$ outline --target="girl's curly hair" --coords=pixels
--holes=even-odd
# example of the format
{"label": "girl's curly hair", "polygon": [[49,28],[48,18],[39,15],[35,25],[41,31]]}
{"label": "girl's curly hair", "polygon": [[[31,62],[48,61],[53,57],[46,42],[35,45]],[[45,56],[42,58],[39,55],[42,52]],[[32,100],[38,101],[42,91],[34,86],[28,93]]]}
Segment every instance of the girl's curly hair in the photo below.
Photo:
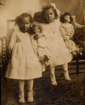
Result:
{"label": "girl's curly hair", "polygon": [[70,24],[73,20],[73,19],[70,13],[68,12],[66,12],[60,16],[60,20],[63,24],[64,23],[66,22],[65,17],[65,16],[69,15],[70,17]]}
{"label": "girl's curly hair", "polygon": [[26,13],[22,13],[22,14],[16,17],[15,20],[15,24],[17,24],[19,26],[21,23],[24,17],[29,17],[30,19],[30,23],[33,21],[32,16],[30,14]]}
{"label": "girl's curly hair", "polygon": [[59,18],[58,17],[57,11],[56,10],[53,6],[49,4],[50,5],[45,6],[42,11],[42,17],[45,22],[46,22],[45,15],[46,10],[52,9],[55,15],[55,19]]}

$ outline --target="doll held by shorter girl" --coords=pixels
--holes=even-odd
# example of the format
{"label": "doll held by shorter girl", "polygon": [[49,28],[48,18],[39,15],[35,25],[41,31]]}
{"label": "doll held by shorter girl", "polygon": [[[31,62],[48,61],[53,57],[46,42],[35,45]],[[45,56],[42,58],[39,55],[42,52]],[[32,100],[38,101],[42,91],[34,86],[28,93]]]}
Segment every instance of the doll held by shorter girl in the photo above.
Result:
{"label": "doll held by shorter girl", "polygon": [[50,55],[49,44],[46,36],[43,32],[42,26],[37,22],[33,22],[32,27],[32,28],[34,35],[33,33],[34,41],[35,39],[37,43],[37,47],[36,51],[37,49],[36,53],[42,63],[46,65],[44,66],[48,66],[49,64]]}

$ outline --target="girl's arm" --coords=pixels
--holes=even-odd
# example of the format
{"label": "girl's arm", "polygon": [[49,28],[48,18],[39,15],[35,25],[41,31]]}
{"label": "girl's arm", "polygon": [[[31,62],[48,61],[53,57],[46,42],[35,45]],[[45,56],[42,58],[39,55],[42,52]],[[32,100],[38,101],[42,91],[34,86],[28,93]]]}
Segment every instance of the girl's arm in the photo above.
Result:
{"label": "girl's arm", "polygon": [[76,22],[73,24],[75,24],[75,28],[81,28],[85,27],[85,25],[81,25]]}
{"label": "girl's arm", "polygon": [[16,32],[13,32],[12,36],[11,37],[11,38],[9,45],[8,49],[9,47],[9,54],[11,54],[11,52],[15,44],[17,39],[17,35]]}

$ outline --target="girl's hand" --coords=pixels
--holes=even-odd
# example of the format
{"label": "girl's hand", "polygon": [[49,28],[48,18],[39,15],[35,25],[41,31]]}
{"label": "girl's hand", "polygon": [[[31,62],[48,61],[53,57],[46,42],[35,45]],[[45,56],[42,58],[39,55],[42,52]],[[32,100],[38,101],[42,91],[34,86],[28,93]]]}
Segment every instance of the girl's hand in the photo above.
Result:
{"label": "girl's hand", "polygon": [[43,55],[42,57],[39,57],[40,60],[43,64],[44,59]]}
{"label": "girl's hand", "polygon": [[38,40],[38,35],[35,35],[34,38],[36,40]]}

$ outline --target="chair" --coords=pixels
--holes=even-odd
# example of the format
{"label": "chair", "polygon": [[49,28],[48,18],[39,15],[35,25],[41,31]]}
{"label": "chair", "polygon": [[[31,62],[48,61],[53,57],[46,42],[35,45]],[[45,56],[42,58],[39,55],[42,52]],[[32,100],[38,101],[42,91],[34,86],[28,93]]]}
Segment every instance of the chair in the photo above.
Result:
{"label": "chair", "polygon": [[0,37],[0,69],[1,69],[0,73],[2,77],[3,77],[5,70],[4,72],[5,69],[3,68],[7,67],[5,65],[6,58],[6,54],[5,41],[6,37],[4,36],[2,37]]}

